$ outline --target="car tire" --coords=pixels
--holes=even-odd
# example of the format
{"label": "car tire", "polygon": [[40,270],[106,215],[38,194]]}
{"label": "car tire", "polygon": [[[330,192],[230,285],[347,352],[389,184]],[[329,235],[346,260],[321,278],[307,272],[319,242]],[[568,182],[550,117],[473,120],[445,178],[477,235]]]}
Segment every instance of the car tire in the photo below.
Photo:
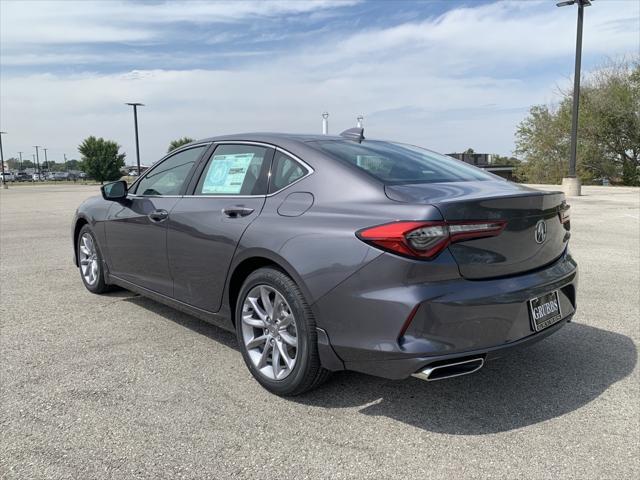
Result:
{"label": "car tire", "polygon": [[80,230],[77,239],[77,255],[79,270],[84,285],[91,293],[100,294],[112,291],[113,287],[105,282],[103,259],[99,245],[89,225],[85,224]]}
{"label": "car tire", "polygon": [[[254,378],[268,391],[281,396],[296,396],[317,387],[329,377],[331,372],[322,367],[318,353],[316,323],[312,311],[295,282],[283,272],[274,268],[261,268],[250,274],[245,281],[237,298],[235,313],[237,338],[244,361]],[[266,337],[261,345],[262,337]],[[271,320],[269,313],[274,316]]]}

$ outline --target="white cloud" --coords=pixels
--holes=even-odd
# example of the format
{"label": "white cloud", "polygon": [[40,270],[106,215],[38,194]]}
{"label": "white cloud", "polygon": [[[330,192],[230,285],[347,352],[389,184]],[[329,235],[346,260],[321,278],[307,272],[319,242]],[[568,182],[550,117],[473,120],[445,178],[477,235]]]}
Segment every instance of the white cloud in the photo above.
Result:
{"label": "white cloud", "polygon": [[[131,164],[135,161],[131,110],[123,102],[139,101],[148,105],[139,110],[142,160],[151,163],[162,155],[171,139],[185,135],[200,137],[244,131],[319,132],[321,111],[330,110],[330,130],[335,133],[354,124],[357,113],[364,113],[366,132],[369,137],[392,138],[446,151],[468,148],[506,154],[512,150],[513,131],[531,104],[552,100],[555,83],[572,72],[572,55],[575,38],[575,8],[557,9],[548,3],[516,2],[453,10],[443,16],[420,22],[411,22],[385,29],[357,31],[351,35],[326,34],[311,47],[293,47],[289,53],[257,58],[239,68],[211,70],[199,69],[182,70],[153,69],[113,74],[90,73],[69,75],[35,74],[2,77],[2,128],[10,133],[4,140],[8,157],[37,143],[49,146],[53,160],[65,153],[75,155],[75,148],[88,134],[111,138],[122,144]],[[637,51],[639,2],[602,2],[587,9],[585,29],[585,59]]]}
{"label": "white cloud", "polygon": [[[575,52],[575,28],[576,8],[556,8],[547,1],[512,1],[495,3],[474,7],[464,7],[451,10],[440,16],[419,22],[410,22],[388,28],[367,30],[355,34],[341,42],[337,42],[337,48],[319,55],[315,61],[329,64],[348,58],[356,59],[387,53],[394,57],[416,53],[422,56],[423,61],[433,63],[434,69],[456,65],[466,70],[470,67],[526,64],[544,59],[561,57]],[[595,3],[593,8],[586,8],[585,18],[583,48],[586,53],[606,55],[623,51],[637,51],[640,47],[640,2],[629,0],[609,1]]]}
{"label": "white cloud", "polygon": [[298,1],[284,0],[261,1],[257,0],[217,2],[191,0],[187,1],[133,2],[118,0],[101,1],[85,0],[67,0],[63,1],[2,1],[1,8],[0,38],[5,47],[13,47],[20,44],[120,42],[148,41],[163,36],[162,25],[176,22],[215,23],[235,22],[249,18],[270,17],[307,12],[351,5],[358,2],[354,0],[302,0]]}

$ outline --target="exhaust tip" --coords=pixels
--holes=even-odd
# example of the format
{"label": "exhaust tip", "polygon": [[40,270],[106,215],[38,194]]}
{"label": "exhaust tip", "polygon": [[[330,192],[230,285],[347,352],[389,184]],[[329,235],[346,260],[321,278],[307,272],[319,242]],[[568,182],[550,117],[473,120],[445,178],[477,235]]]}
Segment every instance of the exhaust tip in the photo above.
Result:
{"label": "exhaust tip", "polygon": [[414,377],[429,381],[434,381],[443,379],[456,377],[469,374],[474,373],[481,369],[484,365],[484,357],[478,357],[461,361],[454,361],[433,366],[429,366],[422,370],[413,374]]}

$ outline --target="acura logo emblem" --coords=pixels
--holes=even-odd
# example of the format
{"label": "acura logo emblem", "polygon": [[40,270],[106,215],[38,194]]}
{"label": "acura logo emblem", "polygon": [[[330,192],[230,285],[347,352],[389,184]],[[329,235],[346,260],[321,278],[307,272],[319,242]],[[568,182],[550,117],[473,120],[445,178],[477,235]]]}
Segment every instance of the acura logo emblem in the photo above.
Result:
{"label": "acura logo emblem", "polygon": [[544,220],[539,220],[536,225],[535,228],[535,241],[539,244],[543,244],[546,239],[547,232],[547,228],[546,224]]}

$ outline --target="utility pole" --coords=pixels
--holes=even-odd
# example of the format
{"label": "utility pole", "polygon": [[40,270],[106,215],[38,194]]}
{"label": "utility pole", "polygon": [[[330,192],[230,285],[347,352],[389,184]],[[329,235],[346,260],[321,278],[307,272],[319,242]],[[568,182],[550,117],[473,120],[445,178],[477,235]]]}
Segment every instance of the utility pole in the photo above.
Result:
{"label": "utility pole", "polygon": [[21,151],[19,152],[20,166],[19,168],[21,171],[24,170],[23,165],[22,151]]}
{"label": "utility pole", "polygon": [[43,149],[45,156],[45,163],[46,167],[45,167],[48,173],[46,174],[49,174],[50,167],[48,162],[47,151],[48,149],[43,147]]}
{"label": "utility pole", "polygon": [[41,147],[36,145],[37,146],[34,146],[36,152],[35,154],[36,166],[36,170],[38,178],[38,180],[41,180],[41,176],[39,160],[39,156],[38,149]]}
{"label": "utility pole", "polygon": [[139,143],[138,129],[137,112],[137,107],[145,104],[132,102],[133,103],[126,103],[126,105],[133,106],[134,118],[135,137],[136,147],[137,169],[138,176],[140,176],[141,172],[140,162]]}
{"label": "utility pole", "polygon": [[67,153],[63,154],[64,160],[64,171],[67,171],[67,158],[66,154]]}
{"label": "utility pole", "polygon": [[579,196],[581,193],[581,184],[579,179],[576,175],[577,143],[580,87],[581,63],[583,29],[584,7],[591,6],[591,0],[568,0],[557,3],[557,7],[561,7],[573,5],[577,3],[578,7],[576,42],[574,77],[573,99],[572,112],[572,123],[570,143],[570,152],[568,176],[562,180],[565,193],[572,196]]}
{"label": "utility pole", "polygon": [[0,131],[0,162],[2,166],[1,168],[2,178],[2,188],[4,189],[8,189],[8,185],[7,185],[5,177],[4,160],[3,154],[2,139],[2,135],[7,133],[8,132]]}

